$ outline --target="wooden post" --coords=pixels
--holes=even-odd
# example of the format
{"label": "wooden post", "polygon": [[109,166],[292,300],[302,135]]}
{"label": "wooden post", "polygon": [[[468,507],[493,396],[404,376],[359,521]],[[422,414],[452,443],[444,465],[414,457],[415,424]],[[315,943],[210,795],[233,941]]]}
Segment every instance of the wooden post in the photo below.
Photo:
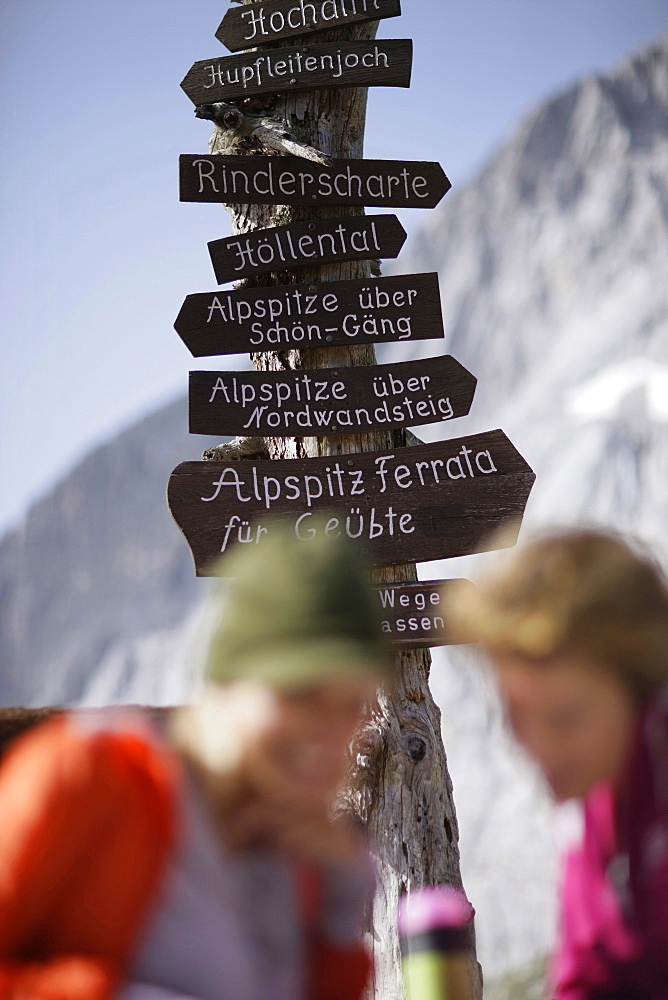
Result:
{"label": "wooden post", "polygon": [[[395,923],[399,896],[403,891],[431,883],[461,885],[457,824],[452,790],[441,733],[440,714],[429,689],[430,653],[425,649],[413,649],[397,654],[396,688],[380,695],[378,710],[364,733],[348,796],[350,805],[366,825],[378,853],[380,879],[373,912],[371,941],[376,970],[372,996],[378,1000],[401,1000],[404,996]],[[367,96],[366,88],[340,88],[291,94],[275,101],[269,116],[284,120],[298,141],[335,158],[362,158]],[[303,438],[266,438],[267,452],[272,459],[315,457],[394,449],[408,446],[406,430],[385,430],[361,435]],[[257,371],[278,372],[289,370],[375,365],[376,359],[372,345],[257,353],[252,360]],[[363,214],[364,209],[313,208],[259,205],[229,207],[234,234],[306,220]],[[286,271],[246,282],[246,286],[349,280],[370,277],[372,268],[368,261],[350,261],[294,272]],[[374,38],[378,22],[365,22],[319,34],[319,41],[367,40]],[[215,131],[209,152],[232,153],[271,152],[251,140],[242,139],[236,147],[225,132]],[[376,581],[386,583],[417,580],[414,564],[376,570]],[[476,983],[475,998],[482,994],[473,956]]]}

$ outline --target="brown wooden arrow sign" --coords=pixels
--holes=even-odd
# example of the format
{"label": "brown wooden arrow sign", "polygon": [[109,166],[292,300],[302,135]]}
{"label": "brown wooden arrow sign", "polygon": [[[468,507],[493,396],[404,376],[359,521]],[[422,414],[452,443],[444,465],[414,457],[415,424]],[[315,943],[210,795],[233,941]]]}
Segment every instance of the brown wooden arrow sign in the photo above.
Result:
{"label": "brown wooden arrow sign", "polygon": [[[207,575],[220,555],[236,544],[262,544],[277,516],[293,524],[296,538],[306,541],[314,537],[314,513],[330,514],[323,530],[332,535],[346,535],[357,540],[373,565],[389,565],[442,559],[514,544],[535,474],[502,431],[497,430],[474,436],[386,452],[333,456],[320,459],[222,462],[183,462],[171,474],[168,489],[168,506],[192,549],[197,575]],[[506,528],[501,540],[499,528]]]}
{"label": "brown wooden arrow sign", "polygon": [[223,283],[258,274],[340,261],[380,258],[396,258],[408,236],[395,215],[384,214],[376,216],[360,216],[312,221],[259,230],[246,234],[209,242],[208,246],[217,282]]}
{"label": "brown wooden arrow sign", "polygon": [[234,101],[248,96],[335,87],[391,86],[408,88],[410,84],[412,61],[412,41],[407,39],[383,41],[332,42],[278,49],[199,61],[192,66],[180,86],[195,105],[224,101]]}
{"label": "brown wooden arrow sign", "polygon": [[187,202],[262,204],[362,206],[434,208],[452,186],[439,163],[433,162],[354,160],[336,160],[326,166],[298,157],[274,156],[236,156],[184,154],[180,156],[180,201]]}
{"label": "brown wooden arrow sign", "polygon": [[381,605],[381,625],[383,633],[394,648],[403,649],[456,645],[460,640],[453,636],[448,626],[448,617],[444,611],[445,595],[453,587],[473,589],[473,584],[465,580],[437,580],[425,582],[377,585],[375,589]]}
{"label": "brown wooden arrow sign", "polygon": [[316,0],[312,3],[301,0],[267,0],[269,1],[229,10],[216,32],[216,37],[231,51],[237,51],[288,38],[339,27],[358,22],[394,17],[401,14],[400,0]]}
{"label": "brown wooden arrow sign", "polygon": [[177,332],[194,357],[249,353],[297,348],[366,343],[376,344],[442,338],[444,334],[437,272],[414,275],[334,282],[327,282],[201,293],[188,295],[174,324]]}
{"label": "brown wooden arrow sign", "polygon": [[277,372],[199,371],[190,373],[189,400],[190,432],[209,435],[308,436],[363,433],[372,429],[423,425],[464,416],[470,411],[476,385],[476,378],[450,355],[400,364]]}

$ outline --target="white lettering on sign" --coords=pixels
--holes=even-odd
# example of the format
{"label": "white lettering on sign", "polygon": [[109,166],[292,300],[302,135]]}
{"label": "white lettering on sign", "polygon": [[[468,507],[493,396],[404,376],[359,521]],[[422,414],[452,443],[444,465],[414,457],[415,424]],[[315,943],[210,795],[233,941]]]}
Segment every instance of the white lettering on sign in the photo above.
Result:
{"label": "white lettering on sign", "polygon": [[303,262],[304,258],[345,256],[351,253],[382,253],[382,249],[378,241],[376,222],[372,222],[368,228],[360,229],[350,229],[341,222],[332,232],[298,237],[296,243],[289,229],[264,238],[257,243],[251,239],[226,241],[226,248],[234,252],[236,257],[233,271],[243,271],[247,268],[256,269],[261,266],[290,262]]}
{"label": "white lettering on sign", "polygon": [[234,200],[253,195],[278,197],[282,194],[289,197],[297,195],[328,198],[335,194],[341,198],[378,201],[382,201],[397,197],[426,199],[430,196],[428,179],[420,173],[413,174],[408,165],[395,173],[373,174],[364,178],[349,165],[335,172],[327,168],[298,171],[281,167],[280,163],[269,163],[266,170],[237,169],[211,158],[201,157],[191,161],[197,171],[199,195],[209,191]]}
{"label": "white lettering on sign", "polygon": [[355,69],[361,65],[366,68],[389,67],[389,56],[376,45],[372,49],[360,55],[354,51],[343,56],[340,48],[334,55],[324,54],[307,56],[298,49],[286,58],[280,56],[280,51],[259,55],[253,61],[241,66],[227,67],[219,62],[208,64],[203,67],[205,79],[202,85],[205,90],[215,87],[240,86],[245,90],[251,87],[259,88],[278,77],[289,76],[295,78],[301,75],[315,74],[330,71],[333,79],[341,79],[347,71]]}
{"label": "white lettering on sign", "polygon": [[[349,391],[344,381],[319,380],[311,375],[290,373],[283,379],[274,379],[266,382],[230,374],[218,374],[212,383],[207,402],[215,407],[221,403],[240,406],[246,409],[243,429],[260,431],[267,425],[273,430],[289,431],[294,424],[307,430],[312,427],[337,431],[346,428],[353,430],[367,429],[380,424],[409,424],[416,421],[429,422],[452,419],[454,411],[449,395],[435,396],[429,392],[430,375],[400,379],[392,374],[377,376],[364,387],[366,396],[372,392],[378,397],[386,397],[379,406],[357,406],[349,401]],[[421,393],[423,398],[413,399],[408,393]],[[330,404],[331,408],[317,407],[321,403]],[[347,403],[345,407],[336,407],[340,402]]]}
{"label": "white lettering on sign", "polygon": [[259,41],[278,34],[287,29],[313,29],[332,22],[344,22],[352,16],[379,10],[378,0],[320,0],[316,3],[301,0],[285,12],[275,11],[268,16],[263,6],[258,5],[257,9],[251,8],[241,14],[242,19],[247,22],[248,32],[244,37],[246,42]]}
{"label": "white lettering on sign", "polygon": [[[238,502],[246,503],[254,499],[270,510],[277,501],[304,504],[310,509],[316,501],[323,499],[343,500],[367,493],[363,470],[350,470],[337,461],[326,467],[324,472],[298,473],[280,478],[260,472],[255,465],[249,471],[228,465],[211,485],[212,495],[200,497],[203,502],[215,502],[224,491],[231,491]],[[431,486],[498,472],[489,449],[476,451],[464,445],[449,459],[434,459],[427,461],[409,460],[398,462],[395,455],[382,455],[375,460],[375,475],[378,481],[373,484],[373,490],[383,495],[390,486],[405,490],[420,486]]]}

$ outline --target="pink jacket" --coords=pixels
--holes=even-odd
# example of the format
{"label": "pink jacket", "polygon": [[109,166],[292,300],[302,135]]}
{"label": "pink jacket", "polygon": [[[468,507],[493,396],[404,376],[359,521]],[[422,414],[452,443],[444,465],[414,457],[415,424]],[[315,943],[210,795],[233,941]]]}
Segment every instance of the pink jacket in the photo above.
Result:
{"label": "pink jacket", "polygon": [[585,801],[585,831],[582,845],[567,857],[562,888],[562,908],[561,947],[554,964],[555,1000],[668,1000],[668,688],[641,714],[620,794],[616,797],[608,784],[595,787]]}

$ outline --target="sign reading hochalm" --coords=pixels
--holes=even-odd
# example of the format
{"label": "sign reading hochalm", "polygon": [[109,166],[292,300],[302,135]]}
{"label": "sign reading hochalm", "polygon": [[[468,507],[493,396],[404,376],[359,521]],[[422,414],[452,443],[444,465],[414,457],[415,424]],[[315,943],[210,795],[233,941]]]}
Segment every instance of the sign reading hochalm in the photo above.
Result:
{"label": "sign reading hochalm", "polygon": [[412,67],[412,40],[401,39],[385,41],[366,41],[322,43],[263,51],[252,51],[239,55],[198,61],[191,68],[180,85],[195,105],[234,100],[254,95],[337,87],[361,87],[372,86],[409,87]]}
{"label": "sign reading hochalm", "polygon": [[436,273],[332,282],[324,282],[202,293],[188,295],[175,322],[175,329],[194,357],[225,355],[245,352],[256,353],[273,350],[366,343],[374,344],[442,338],[444,334],[438,278]]}
{"label": "sign reading hochalm", "polygon": [[385,366],[367,366],[274,372],[203,371],[191,372],[189,398],[190,432],[211,435],[276,435],[305,436],[338,433],[364,433],[372,429],[422,425],[464,416],[470,411],[477,380],[451,356],[442,356],[425,360]]}
{"label": "sign reading hochalm", "polygon": [[312,3],[301,0],[269,0],[228,11],[216,32],[216,37],[232,52],[312,32],[341,27],[352,23],[393,17],[401,14],[400,0],[316,0]]}
{"label": "sign reading hochalm", "polygon": [[397,257],[408,235],[395,215],[385,214],[374,216],[361,216],[313,221],[257,230],[245,234],[209,242],[208,247],[217,281],[221,284],[257,274],[341,261]]}
{"label": "sign reading hochalm", "polygon": [[180,158],[180,201],[185,202],[306,205],[316,204],[329,205],[434,208],[452,186],[441,166],[434,162],[354,160],[334,160],[328,167],[300,157],[199,155],[183,154]]}
{"label": "sign reading hochalm", "polygon": [[[314,536],[313,514],[336,511],[319,530],[356,539],[373,565],[390,565],[447,558],[514,543],[535,477],[533,471],[501,430],[473,436],[387,452],[332,456],[325,458],[224,462],[183,462],[171,475],[168,488],[169,509],[190,545],[198,575],[207,575],[216,559],[234,544],[262,544],[276,515],[293,522],[296,538],[307,541]],[[507,529],[501,541],[498,531],[503,527]]]}
{"label": "sign reading hochalm", "polygon": [[460,640],[453,636],[448,627],[448,620],[443,608],[445,592],[454,586],[473,589],[473,584],[465,580],[438,580],[438,581],[377,585],[375,589],[381,605],[381,629],[392,646],[399,648],[419,648],[458,644]]}

